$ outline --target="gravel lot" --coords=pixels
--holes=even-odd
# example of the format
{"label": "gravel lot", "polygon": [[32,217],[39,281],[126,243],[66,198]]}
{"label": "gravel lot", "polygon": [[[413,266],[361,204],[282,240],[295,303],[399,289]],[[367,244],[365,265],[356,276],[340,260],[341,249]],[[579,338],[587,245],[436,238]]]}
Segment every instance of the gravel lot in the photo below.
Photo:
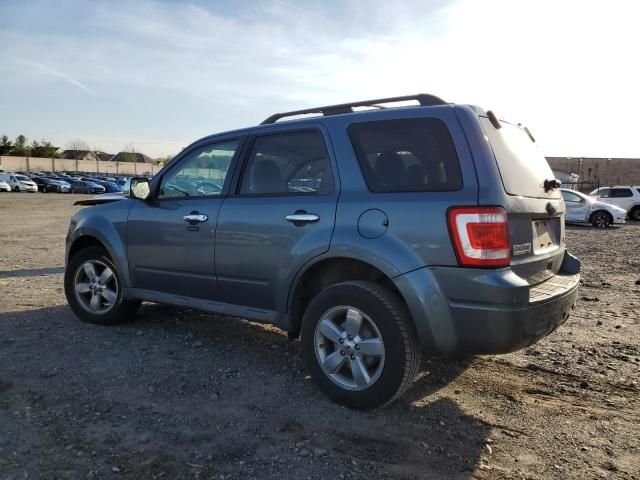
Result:
{"label": "gravel lot", "polygon": [[0,194],[0,479],[49,478],[341,479],[346,478],[640,478],[639,340],[640,306],[640,223],[603,231],[585,227],[567,227],[568,246],[583,262],[583,283],[576,312],[556,333],[527,350],[510,355],[453,360],[425,359],[420,377],[406,395],[388,408],[369,413],[354,412],[330,403],[312,384],[302,363],[299,342],[289,342],[282,331],[250,322],[145,303],[137,322],[115,327],[103,327],[81,323],[66,305],[62,285],[64,238],[77,195]]}

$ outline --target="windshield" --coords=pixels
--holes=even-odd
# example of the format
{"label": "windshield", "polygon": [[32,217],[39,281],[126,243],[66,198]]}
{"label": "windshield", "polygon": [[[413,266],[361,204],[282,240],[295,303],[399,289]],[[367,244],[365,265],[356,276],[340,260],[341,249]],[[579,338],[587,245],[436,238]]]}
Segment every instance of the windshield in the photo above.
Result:
{"label": "windshield", "polygon": [[23,175],[15,175],[15,178],[20,181],[30,181],[31,179]]}
{"label": "windshield", "polygon": [[556,178],[541,151],[537,147],[524,129],[501,120],[502,128],[496,130],[487,117],[479,117],[494,153],[506,192],[513,195],[540,198],[560,198],[560,190],[556,189],[545,192],[544,185],[545,180],[550,180]]}

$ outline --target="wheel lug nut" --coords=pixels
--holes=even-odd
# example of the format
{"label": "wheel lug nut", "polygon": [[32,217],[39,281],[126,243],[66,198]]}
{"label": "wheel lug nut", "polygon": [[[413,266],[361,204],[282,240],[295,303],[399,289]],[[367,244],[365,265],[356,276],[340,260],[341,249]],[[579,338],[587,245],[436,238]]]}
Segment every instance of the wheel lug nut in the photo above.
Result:
{"label": "wheel lug nut", "polygon": [[355,345],[355,350],[360,350],[360,346],[359,345]]}
{"label": "wheel lug nut", "polygon": [[350,335],[348,335],[348,340],[352,340],[354,338]]}
{"label": "wheel lug nut", "polygon": [[345,351],[343,350],[341,350],[340,353],[343,357],[345,355]]}
{"label": "wheel lug nut", "polygon": [[325,345],[324,344],[320,344],[319,347],[320,348],[324,349],[325,347]]}
{"label": "wheel lug nut", "polygon": [[350,357],[351,360],[355,360],[355,355],[353,354],[351,354]]}
{"label": "wheel lug nut", "polygon": [[340,338],[339,341],[340,344],[343,344],[344,343],[344,339],[342,338]]}

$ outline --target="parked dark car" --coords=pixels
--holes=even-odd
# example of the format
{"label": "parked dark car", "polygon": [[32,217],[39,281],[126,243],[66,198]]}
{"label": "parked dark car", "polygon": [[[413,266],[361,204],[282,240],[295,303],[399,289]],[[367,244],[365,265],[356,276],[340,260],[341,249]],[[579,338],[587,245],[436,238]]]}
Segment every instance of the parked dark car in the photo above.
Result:
{"label": "parked dark car", "polygon": [[[188,307],[277,325],[300,342],[309,374],[326,396],[352,408],[375,408],[397,399],[412,383],[423,355],[496,354],[522,349],[545,337],[567,320],[577,299],[581,263],[565,248],[564,205],[556,179],[528,130],[475,106],[448,103],[432,95],[422,94],[323,107],[272,115],[259,126],[208,136],[185,148],[151,180],[133,177],[123,199],[79,210],[72,216],[66,244],[65,292],[71,309],[84,321],[107,325],[130,320],[143,300]],[[419,105],[405,106],[410,99]]]}
{"label": "parked dark car", "polygon": [[101,186],[105,188],[105,193],[114,193],[123,192],[123,188],[120,186],[112,182],[101,180],[95,178],[87,177],[82,177],[82,180],[85,181],[92,182]]}
{"label": "parked dark car", "polygon": [[99,194],[105,193],[106,191],[105,187],[94,182],[91,182],[74,179],[70,177],[64,180],[69,183],[71,187],[71,193]]}
{"label": "parked dark car", "polygon": [[32,176],[30,177],[37,186],[39,191],[45,193],[51,192],[62,193],[67,193],[71,190],[69,184],[64,183],[59,180],[47,177],[41,176]]}

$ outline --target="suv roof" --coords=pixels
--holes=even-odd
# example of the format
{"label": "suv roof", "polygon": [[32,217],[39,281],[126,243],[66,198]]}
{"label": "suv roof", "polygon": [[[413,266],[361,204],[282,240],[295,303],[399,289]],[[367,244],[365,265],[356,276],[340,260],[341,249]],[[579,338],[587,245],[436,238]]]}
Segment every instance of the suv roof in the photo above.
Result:
{"label": "suv roof", "polygon": [[[425,92],[411,95],[374,99],[340,104],[316,107],[273,114],[259,124],[226,131],[222,131],[211,134],[194,141],[191,145],[195,145],[203,141],[212,139],[222,135],[244,135],[248,132],[257,128],[267,127],[276,123],[280,120],[287,118],[286,122],[297,123],[304,123],[316,121],[320,118],[338,115],[346,115],[361,116],[373,114],[381,111],[423,108],[436,108],[451,107],[458,104],[447,102],[436,96]],[[475,105],[463,105],[473,110],[478,115],[488,115],[487,111]],[[411,101],[416,101],[417,105],[407,105]],[[393,106],[381,105],[399,103],[399,105]]]}
{"label": "suv roof", "polygon": [[389,103],[405,102],[413,100],[418,101],[420,106],[430,106],[447,105],[447,102],[432,94],[420,93],[414,95],[382,98],[355,102],[318,107],[273,114],[262,122],[261,125],[274,123],[283,118],[296,116],[313,114],[325,116],[353,113],[358,112],[353,108],[362,107],[370,107],[373,109],[382,109],[389,108],[380,104]]}

